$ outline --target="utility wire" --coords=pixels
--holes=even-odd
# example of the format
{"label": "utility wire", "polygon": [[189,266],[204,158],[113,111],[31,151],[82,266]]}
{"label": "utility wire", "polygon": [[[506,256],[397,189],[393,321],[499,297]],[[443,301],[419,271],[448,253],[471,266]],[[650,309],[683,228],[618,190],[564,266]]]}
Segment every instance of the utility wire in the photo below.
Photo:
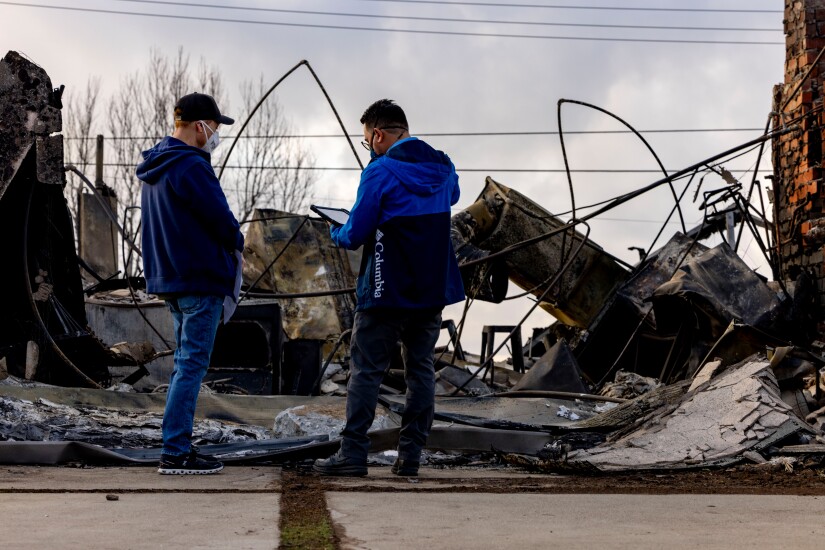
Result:
{"label": "utility wire", "polygon": [[239,6],[168,1],[164,0],[114,0],[121,2],[158,5],[215,9],[228,9],[232,10],[271,13],[281,13],[307,15],[396,20],[438,22],[496,24],[534,26],[572,27],[583,28],[606,28],[660,30],[722,31],[773,32],[783,32],[783,29],[777,27],[763,28],[725,27],[679,26],[633,25],[578,23],[568,23],[533,21],[522,21],[491,19],[479,19],[389,15],[342,12],[335,12]]}
{"label": "utility wire", "polygon": [[353,1],[414,4],[449,5],[468,6],[491,7],[524,8],[553,9],[623,11],[668,12],[722,13],[769,13],[774,14],[783,13],[783,10],[749,9],[714,9],[692,8],[659,8],[637,7],[595,6],[583,6],[535,4],[494,3],[463,1],[415,0],[355,0]]}
{"label": "utility wire", "polygon": [[746,41],[667,39],[623,38],[566,36],[468,32],[386,28],[312,24],[206,17],[111,10],[62,6],[17,2],[0,1],[0,5],[45,9],[50,9],[76,12],[134,16],[166,19],[261,25],[287,27],[394,33],[453,36],[499,38],[609,42],[640,43],[703,44],[728,45],[784,45],[785,41]]}
{"label": "utility wire", "polygon": [[[293,170],[322,171],[362,171],[360,167],[328,167],[306,166],[267,166],[245,165],[226,165],[226,169],[253,170]],[[466,168],[456,167],[457,172],[486,172],[525,173],[564,173],[566,169],[541,169],[519,168]],[[580,173],[657,173],[661,170],[651,169],[572,169],[571,172]],[[126,163],[103,163],[103,167],[132,167],[136,164]],[[76,166],[88,166],[95,165],[95,162],[70,162]],[[735,172],[747,169],[728,169]],[[766,169],[761,171],[772,173],[773,170]]]}
{"label": "utility wire", "polygon": [[[502,132],[436,132],[414,133],[420,137],[485,137],[558,135],[559,131],[504,131]],[[708,133],[731,132],[762,132],[763,128],[710,128],[706,129],[663,129],[639,130],[643,134],[659,133]],[[323,138],[341,138],[341,134],[278,134],[274,135],[244,135],[239,137],[243,139],[293,139],[304,138],[308,139]],[[565,135],[631,134],[630,130],[583,130],[581,131],[565,131]],[[159,140],[162,136],[103,136],[108,140]],[[96,136],[73,136],[64,138],[64,140],[87,140],[92,141],[96,140]],[[233,139],[237,136],[221,134],[222,139]],[[348,137],[362,137],[362,133],[349,133]]]}

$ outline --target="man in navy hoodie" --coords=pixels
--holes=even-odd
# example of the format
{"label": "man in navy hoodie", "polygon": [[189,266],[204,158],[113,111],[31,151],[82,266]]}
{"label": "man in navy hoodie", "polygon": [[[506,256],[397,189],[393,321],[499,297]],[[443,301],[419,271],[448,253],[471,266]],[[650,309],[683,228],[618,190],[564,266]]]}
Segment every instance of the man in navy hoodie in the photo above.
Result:
{"label": "man in navy hoodie", "polygon": [[407,393],[398,445],[398,458],[391,471],[397,475],[414,476],[418,474],[421,454],[431,427],[434,411],[434,348],[440,331],[442,307],[463,300],[464,291],[450,237],[451,208],[459,199],[458,177],[448,156],[409,134],[409,128],[404,111],[391,100],[384,99],[371,104],[361,118],[365,140],[362,144],[369,150],[372,160],[362,173],[355,204],[346,225],[331,227],[332,240],[338,245],[350,249],[364,248],[357,285],[357,304],[351,343],[351,368],[347,391],[346,420],[340,451],[332,457],[315,461],[314,470],[323,475],[363,476],[367,474],[368,430],[374,418],[380,384],[400,341],[403,345]]}
{"label": "man in navy hoodie", "polygon": [[222,316],[225,297],[233,296],[239,251],[243,250],[244,239],[211,165],[211,153],[219,142],[219,124],[232,124],[234,120],[221,114],[214,99],[206,94],[194,93],[180,98],[175,107],[175,131],[143,154],[143,162],[137,166],[137,177],[143,182],[141,203],[143,259],[147,290],[165,300],[173,318],[176,348],[162,425],[163,446],[159,470],[160,474],[209,474],[219,472],[223,467],[221,463],[206,455],[200,455],[191,443],[195,409],[201,382],[208,368],[217,329]]}

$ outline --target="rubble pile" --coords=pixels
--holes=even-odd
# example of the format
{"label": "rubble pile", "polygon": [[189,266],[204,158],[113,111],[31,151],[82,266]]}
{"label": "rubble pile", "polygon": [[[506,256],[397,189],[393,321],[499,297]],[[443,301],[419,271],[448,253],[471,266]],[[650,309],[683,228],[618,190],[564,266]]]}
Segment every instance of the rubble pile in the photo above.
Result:
{"label": "rubble pile", "polygon": [[606,442],[589,449],[571,452],[566,458],[570,464],[584,463],[602,471],[641,469],[681,468],[699,465],[710,466],[726,466],[739,460],[749,452],[763,452],[778,442],[796,438],[797,442],[810,441],[815,435],[815,431],[796,415],[790,406],[782,400],[777,382],[769,363],[764,357],[755,356],[741,364],[734,365],[712,379],[690,386],[677,407],[661,406],[636,420],[631,427],[611,435]]}
{"label": "rubble pile", "polygon": [[[450,344],[435,349],[436,411],[427,454],[433,461],[456,462],[455,453],[484,456],[544,471],[676,470],[750,463],[789,469],[804,463],[822,468],[825,457],[825,404],[820,375],[825,364],[825,345],[814,300],[816,284],[804,269],[768,283],[737,255],[734,223],[763,228],[769,245],[771,227],[765,216],[755,221],[740,183],[730,177],[721,188],[703,191],[705,218],[699,227],[663,236],[664,245],[641,252],[636,265],[624,262],[590,239],[577,220],[564,221],[514,189],[488,178],[477,200],[452,218],[451,235],[468,297],[464,320],[474,300],[502,303],[512,283],[549,315],[548,326],[522,340],[522,325],[484,325],[479,356],[462,348],[463,320],[443,320]],[[158,451],[165,385],[171,371],[174,335],[163,301],[147,294],[140,277],[101,278],[84,287],[74,235],[89,235],[73,228],[63,195],[65,183],[61,129],[61,89],[54,89],[45,71],[12,51],[0,63],[0,227],[10,247],[0,282],[0,461],[151,460]],[[277,462],[327,456],[336,450],[343,423],[359,255],[334,247],[325,223],[304,215],[261,208],[247,226],[242,300],[232,321],[220,327],[196,417],[195,441],[241,457]],[[398,344],[384,378],[371,440],[379,462],[391,459],[406,394],[404,349]],[[706,238],[715,231],[726,232],[725,242],[711,247]],[[768,261],[776,258],[775,250],[762,246]]]}
{"label": "rubble pile", "polygon": [[[161,429],[162,413],[157,413],[90,406],[73,406],[54,402],[44,398],[31,400],[2,395],[0,390],[0,441],[80,441],[110,448],[136,448],[156,446],[161,439]],[[212,444],[244,442],[271,439],[277,436],[272,430],[257,426],[238,424],[210,419],[200,419],[195,423],[193,435],[195,444]],[[12,381],[5,383],[9,385],[16,383]]]}

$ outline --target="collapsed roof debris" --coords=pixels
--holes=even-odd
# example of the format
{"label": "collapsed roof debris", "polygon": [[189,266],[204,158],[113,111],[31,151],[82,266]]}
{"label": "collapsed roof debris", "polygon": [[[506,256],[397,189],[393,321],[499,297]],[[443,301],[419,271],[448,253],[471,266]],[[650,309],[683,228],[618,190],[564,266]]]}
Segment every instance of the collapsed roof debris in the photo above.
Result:
{"label": "collapsed roof debris", "polygon": [[742,459],[748,451],[765,452],[769,447],[794,436],[797,444],[801,435],[809,441],[815,433],[782,399],[776,379],[767,360],[755,356],[742,364],[734,365],[712,379],[686,387],[687,391],[675,407],[664,404],[654,409],[623,430],[615,431],[606,442],[591,448],[569,452],[564,460],[578,469],[587,466],[603,471],[635,469],[657,469],[680,468],[699,465],[708,466],[727,466]]}
{"label": "collapsed roof debris", "polygon": [[[713,163],[793,129],[785,127],[614,199],[584,216],[574,209],[566,222],[519,192],[489,178],[476,201],[452,219],[452,238],[468,294],[463,319],[443,322],[451,342],[436,350],[437,406],[428,451],[482,452],[545,471],[677,469],[769,461],[777,456],[825,456],[820,427],[825,421],[825,404],[820,387],[825,345],[812,341],[811,282],[803,272],[793,280],[767,283],[737,256],[733,222],[749,227],[769,262],[776,258],[773,228],[764,212],[748,207],[742,184],[726,176],[724,187],[703,192],[701,226],[673,234],[661,248],[642,250],[636,266],[619,260],[590,238],[589,219],[680,177],[692,178],[701,171],[727,172]],[[99,279],[84,294],[71,223],[63,196],[64,174],[60,95],[42,69],[10,51],[0,65],[0,229],[15,245],[0,276],[0,440],[0,462],[157,461],[164,385],[171,370],[172,330],[162,301],[146,293],[140,277]],[[234,319],[220,328],[197,414],[197,440],[225,459],[283,461],[330,455],[337,448],[343,412],[358,256],[334,247],[324,223],[299,214],[259,208],[247,223],[243,296]],[[460,344],[467,313],[474,299],[499,303],[506,299],[511,281],[556,321],[521,343],[522,324],[485,326],[482,356],[470,355]],[[405,392],[403,350],[399,346],[382,385],[381,410],[371,432],[373,452],[395,448]],[[724,231],[726,243],[710,248],[700,242],[714,231]],[[109,385],[121,391],[59,387]],[[505,362],[500,355],[507,345],[511,350]]]}

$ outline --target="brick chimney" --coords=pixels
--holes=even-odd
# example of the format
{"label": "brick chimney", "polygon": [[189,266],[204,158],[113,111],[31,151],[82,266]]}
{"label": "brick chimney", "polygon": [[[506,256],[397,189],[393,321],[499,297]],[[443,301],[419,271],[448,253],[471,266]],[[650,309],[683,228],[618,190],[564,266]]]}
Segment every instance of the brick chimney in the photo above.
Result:
{"label": "brick chimney", "polygon": [[825,213],[823,195],[825,191],[822,166],[822,146],[825,117],[823,113],[823,78],[825,74],[825,55],[813,66],[825,43],[825,0],[785,0],[785,14],[786,54],[784,83],[775,86],[773,92],[773,127],[777,129],[792,123],[799,126],[799,131],[785,134],[773,140],[774,196],[777,241],[780,263],[780,276],[787,281],[794,280],[803,271],[809,273],[816,285],[816,293],[819,311],[825,311],[825,256],[823,252],[825,244]]}

